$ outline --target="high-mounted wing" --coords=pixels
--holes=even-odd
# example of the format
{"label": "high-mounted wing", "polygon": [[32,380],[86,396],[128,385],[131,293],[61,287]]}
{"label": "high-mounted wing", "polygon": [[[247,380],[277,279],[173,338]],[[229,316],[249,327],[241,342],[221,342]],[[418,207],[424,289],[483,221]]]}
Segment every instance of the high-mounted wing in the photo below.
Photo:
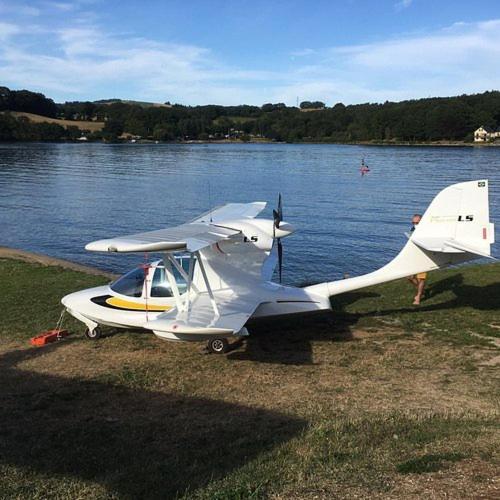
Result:
{"label": "high-mounted wing", "polygon": [[151,252],[160,251],[169,252],[186,250],[192,252],[226,239],[234,235],[239,234],[239,231],[202,223],[190,223],[171,228],[164,229],[108,239],[100,240],[92,242],[86,245],[85,249],[91,251],[114,252]]}
{"label": "high-mounted wing", "polygon": [[266,202],[255,202],[251,203],[230,203],[206,213],[189,223],[170,228],[95,241],[86,245],[86,250],[108,252],[156,252],[161,251],[166,252],[181,251],[185,250],[194,252],[240,233],[241,231],[215,225],[221,221],[242,218],[253,218],[261,212],[266,206]]}

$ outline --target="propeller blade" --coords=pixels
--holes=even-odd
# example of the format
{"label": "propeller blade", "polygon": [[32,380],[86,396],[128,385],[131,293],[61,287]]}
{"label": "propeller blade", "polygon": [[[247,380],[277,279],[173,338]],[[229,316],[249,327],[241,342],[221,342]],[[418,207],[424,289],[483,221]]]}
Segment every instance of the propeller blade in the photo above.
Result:
{"label": "propeller blade", "polygon": [[279,227],[279,222],[281,222],[279,216],[279,214],[277,210],[273,209],[273,216],[274,222],[277,227]]}
{"label": "propeller blade", "polygon": [[282,206],[282,200],[281,193],[279,193],[279,196],[277,209],[273,209],[273,213],[274,225],[277,228],[279,228],[280,224],[283,219]]}
{"label": "propeller blade", "polygon": [[280,284],[282,281],[282,271],[283,253],[283,249],[282,245],[281,240],[279,237],[277,240],[278,260],[279,272],[279,276]]}

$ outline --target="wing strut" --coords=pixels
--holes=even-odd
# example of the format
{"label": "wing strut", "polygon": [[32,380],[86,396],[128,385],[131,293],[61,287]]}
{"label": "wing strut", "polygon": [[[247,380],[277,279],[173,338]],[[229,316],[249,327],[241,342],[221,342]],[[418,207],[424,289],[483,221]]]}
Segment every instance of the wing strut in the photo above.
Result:
{"label": "wing strut", "polygon": [[164,264],[166,274],[175,299],[176,305],[178,310],[181,311],[183,310],[183,306],[179,291],[178,286],[173,273],[172,266],[172,258],[169,254],[165,253]]}
{"label": "wing strut", "polygon": [[[185,303],[185,309],[188,314],[189,314],[191,295],[191,289],[194,271],[194,261],[195,257],[194,254],[190,254],[188,274],[186,282],[187,282],[187,287]],[[196,287],[195,287],[196,290],[198,294],[198,291]]]}
{"label": "wing strut", "polygon": [[214,312],[216,316],[220,316],[218,308],[216,303],[215,298],[213,293],[208,279],[206,273],[204,265],[199,251],[196,252],[196,253],[201,272],[209,295]]}
{"label": "wing strut", "polygon": [[[200,292],[194,283],[192,283],[192,273],[189,277],[188,275],[182,267],[177,261],[175,258],[169,257],[170,262],[171,262],[176,269],[184,280],[186,281],[188,290],[192,286],[196,294]],[[190,259],[189,264],[191,271],[189,271],[191,274],[192,270],[192,262],[194,258],[193,254],[190,254]]]}

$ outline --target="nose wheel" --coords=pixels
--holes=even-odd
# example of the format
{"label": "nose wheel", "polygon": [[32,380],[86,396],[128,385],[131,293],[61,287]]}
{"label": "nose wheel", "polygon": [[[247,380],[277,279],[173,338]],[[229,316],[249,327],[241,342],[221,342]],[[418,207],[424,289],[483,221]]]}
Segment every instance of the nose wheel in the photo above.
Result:
{"label": "nose wheel", "polygon": [[86,329],[85,334],[86,337],[91,340],[96,340],[100,338],[101,338],[102,334],[101,328],[99,326],[95,326],[97,327],[91,329],[89,328]]}
{"label": "nose wheel", "polygon": [[207,344],[207,348],[208,352],[216,354],[222,354],[226,352],[227,352],[228,346],[229,345],[227,339],[223,338],[215,338],[210,340],[209,340]]}

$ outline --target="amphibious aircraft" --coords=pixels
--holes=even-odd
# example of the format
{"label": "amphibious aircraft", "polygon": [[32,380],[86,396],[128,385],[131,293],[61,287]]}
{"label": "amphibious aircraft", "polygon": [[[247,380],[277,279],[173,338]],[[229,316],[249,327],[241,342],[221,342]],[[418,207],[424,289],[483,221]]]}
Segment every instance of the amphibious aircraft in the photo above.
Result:
{"label": "amphibious aircraft", "polygon": [[482,257],[491,257],[490,247],[494,240],[494,226],[489,220],[488,180],[478,180],[451,185],[440,192],[431,203],[400,253],[390,262],[378,270],[361,276],[299,288],[287,286],[271,281],[277,264],[281,282],[282,240],[296,231],[292,225],[283,220],[281,197],[272,219],[255,218],[266,206],[265,202],[231,203],[215,209],[185,224],[170,228],[96,241],[86,245],[86,250],[101,252],[161,252],[163,257],[150,265],[138,267],[109,285],[84,290],[65,296],[61,301],[68,312],[87,326],[86,335],[93,340],[101,336],[100,325],[151,330],[161,339],[184,341],[208,341],[208,350],[218,353],[226,351],[229,337],[248,335],[245,325],[249,318],[309,312],[331,308],[330,297],[346,292]]}

